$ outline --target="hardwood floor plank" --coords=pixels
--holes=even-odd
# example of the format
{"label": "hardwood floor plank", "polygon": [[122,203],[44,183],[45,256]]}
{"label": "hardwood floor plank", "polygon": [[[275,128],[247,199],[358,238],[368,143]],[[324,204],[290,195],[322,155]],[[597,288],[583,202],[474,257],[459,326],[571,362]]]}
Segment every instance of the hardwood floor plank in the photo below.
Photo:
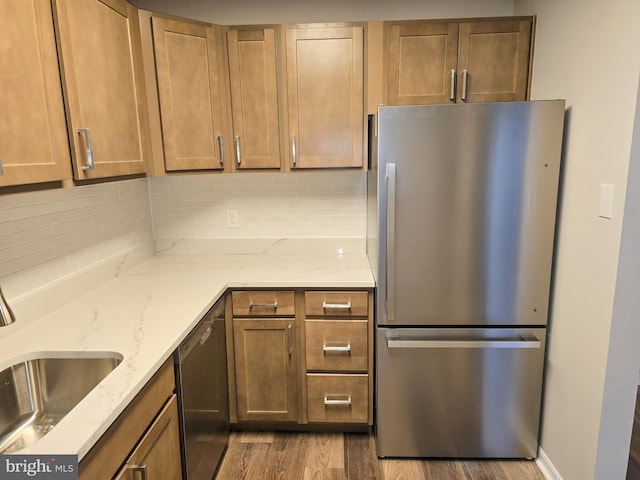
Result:
{"label": "hardwood floor plank", "polygon": [[424,466],[427,478],[430,480],[444,479],[451,480],[465,480],[466,478],[465,474],[460,462],[449,460],[424,460]]}
{"label": "hardwood floor plank", "polygon": [[308,434],[304,433],[298,433],[276,432],[273,437],[273,441],[269,453],[268,464],[265,478],[269,479],[288,480],[299,480],[305,477],[305,461],[307,452],[308,438]]}
{"label": "hardwood floor plank", "polygon": [[305,463],[308,467],[317,469],[326,468],[337,468],[344,469],[344,433],[308,433],[308,445]]}
{"label": "hardwood floor plank", "polygon": [[250,480],[267,478],[264,473],[267,468],[266,462],[270,446],[265,444],[246,444],[235,442],[228,446],[225,456],[220,469],[216,476],[216,480]]}
{"label": "hardwood floor plank", "polygon": [[308,467],[305,468],[303,480],[348,480],[345,474],[344,469],[338,468],[328,468]]}
{"label": "hardwood floor plank", "polygon": [[375,442],[372,442],[372,435],[364,433],[344,433],[345,454],[345,470],[347,478],[354,480],[359,479],[376,480],[379,478],[378,473],[378,462],[375,447]]}
{"label": "hardwood floor plank", "polygon": [[462,468],[465,474],[465,478],[472,480],[507,480],[504,473],[497,463],[493,461],[477,461],[470,460],[462,462]]}
{"label": "hardwood floor plank", "polygon": [[506,480],[519,480],[523,478],[530,480],[545,480],[544,476],[537,466],[534,460],[506,460],[500,462],[499,465],[504,472]]}
{"label": "hardwood floor plank", "polygon": [[236,441],[240,443],[262,443],[271,444],[274,440],[274,436],[275,432],[267,431],[240,431],[236,432],[233,432]]}
{"label": "hardwood floor plank", "polygon": [[380,480],[433,480],[428,478],[424,466],[424,462],[420,460],[406,459],[386,459],[379,460],[382,466],[383,476]]}

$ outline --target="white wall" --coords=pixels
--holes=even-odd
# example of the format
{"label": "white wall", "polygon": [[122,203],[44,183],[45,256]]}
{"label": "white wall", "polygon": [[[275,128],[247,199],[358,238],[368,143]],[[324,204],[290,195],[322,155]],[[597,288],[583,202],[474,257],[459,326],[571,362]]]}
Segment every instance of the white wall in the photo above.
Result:
{"label": "white wall", "polygon": [[504,16],[513,14],[513,0],[435,0],[267,0],[190,0],[186,1],[164,0],[133,0],[132,3],[141,8],[224,25],[312,22],[325,22],[408,19],[415,18],[448,18],[486,16]]}
{"label": "white wall", "polygon": [[[640,42],[640,4],[623,0],[584,2],[580,0],[515,0],[514,14],[536,14],[538,18],[535,51],[532,98],[566,98],[568,110],[556,261],[541,444],[542,449],[564,480],[621,479],[625,476],[632,407],[631,393],[635,390],[639,349],[635,352],[621,351],[621,339],[640,341],[628,318],[628,304],[615,303],[617,278],[627,289],[632,275],[617,276],[627,179],[631,150],[640,64],[640,56],[632,52]],[[612,220],[597,217],[600,184],[616,185]],[[627,244],[622,261],[636,259],[639,247]],[[637,219],[629,218],[628,236],[637,230]],[[624,365],[625,375],[613,368],[613,364]],[[622,380],[624,385],[615,392],[610,389]],[[631,190],[628,198],[637,198],[637,190]],[[630,188],[638,190],[638,184],[630,184]]]}

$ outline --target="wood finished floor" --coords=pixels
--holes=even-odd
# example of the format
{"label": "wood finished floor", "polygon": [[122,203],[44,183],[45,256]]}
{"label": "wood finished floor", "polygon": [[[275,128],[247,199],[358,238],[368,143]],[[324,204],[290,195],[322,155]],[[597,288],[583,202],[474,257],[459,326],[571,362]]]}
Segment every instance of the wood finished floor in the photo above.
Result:
{"label": "wood finished floor", "polygon": [[375,440],[373,435],[358,433],[309,433],[287,432],[232,432],[226,454],[215,479],[220,480],[430,480],[545,480],[534,461],[507,460],[499,461],[486,460],[480,461],[378,459],[375,452]]}
{"label": "wood finished floor", "polygon": [[627,480],[640,480],[640,387],[637,393],[633,427],[632,432],[627,475]]}

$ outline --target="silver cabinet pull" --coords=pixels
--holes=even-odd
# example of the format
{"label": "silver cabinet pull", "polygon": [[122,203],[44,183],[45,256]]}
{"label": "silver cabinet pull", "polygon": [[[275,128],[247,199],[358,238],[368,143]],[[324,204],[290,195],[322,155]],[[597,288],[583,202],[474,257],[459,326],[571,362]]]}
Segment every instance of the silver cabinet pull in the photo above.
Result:
{"label": "silver cabinet pull", "polygon": [[256,308],[270,308],[277,309],[278,305],[278,302],[268,303],[256,303],[250,302],[249,305],[249,309]]}
{"label": "silver cabinet pull", "polygon": [[146,465],[129,465],[128,467],[127,465],[127,469],[131,470],[135,473],[141,473],[141,476],[142,480],[147,480],[147,476]]}
{"label": "silver cabinet pull", "polygon": [[296,166],[297,160],[296,142],[296,138],[294,134],[291,137],[291,146],[292,158],[292,162],[293,166]]}
{"label": "silver cabinet pull", "polygon": [[323,309],[343,309],[350,310],[351,308],[351,302],[349,302],[341,304],[333,303],[329,303],[323,302]]}
{"label": "silver cabinet pull", "polygon": [[3,162],[2,155],[0,155],[0,176],[4,175],[3,166]]}
{"label": "silver cabinet pull", "polygon": [[498,339],[476,340],[458,340],[422,339],[408,340],[387,338],[387,347],[390,349],[395,348],[399,349],[414,348],[447,348],[470,349],[493,349],[497,348],[508,349],[541,348],[541,342],[536,339]]}
{"label": "silver cabinet pull", "polygon": [[237,165],[240,165],[241,163],[240,150],[240,138],[241,137],[237,136],[235,138],[235,152]]}
{"label": "silver cabinet pull", "polygon": [[395,308],[395,213],[396,191],[396,165],[388,162],[386,170],[387,190],[387,223],[386,240],[387,244],[386,249],[386,264],[387,268],[386,281],[386,298],[387,320],[391,322],[395,320],[395,316],[394,312]]}
{"label": "silver cabinet pull", "polygon": [[345,344],[347,345],[341,346],[330,346],[325,343],[323,345],[323,352],[349,352],[351,351],[351,347],[350,343]]}
{"label": "silver cabinet pull", "polygon": [[467,86],[468,70],[464,69],[462,75],[463,79],[462,90],[461,100],[465,101],[466,100]]}
{"label": "silver cabinet pull", "polygon": [[455,69],[451,69],[450,74],[450,100],[453,101],[455,100],[455,87],[456,73]]}
{"label": "silver cabinet pull", "polygon": [[331,405],[345,405],[349,406],[352,405],[352,400],[351,396],[347,395],[345,399],[332,399],[329,397],[336,396],[338,395],[325,395],[324,398],[324,405],[328,406]]}
{"label": "silver cabinet pull", "polygon": [[292,356],[293,350],[293,325],[289,324],[287,328],[288,330],[287,335],[288,333],[288,352],[289,356]]}
{"label": "silver cabinet pull", "polygon": [[224,151],[224,142],[223,135],[218,135],[217,138],[219,146],[220,156],[220,164],[223,165],[225,160],[224,157],[225,156]]}
{"label": "silver cabinet pull", "polygon": [[84,136],[87,160],[87,165],[82,167],[83,171],[89,170],[93,170],[95,167],[93,159],[90,128],[78,128],[77,133]]}

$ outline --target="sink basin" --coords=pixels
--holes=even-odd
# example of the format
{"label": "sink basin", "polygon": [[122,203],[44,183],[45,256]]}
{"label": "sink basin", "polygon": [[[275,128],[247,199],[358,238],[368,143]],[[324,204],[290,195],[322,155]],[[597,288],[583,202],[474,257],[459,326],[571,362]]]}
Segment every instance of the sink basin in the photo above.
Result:
{"label": "sink basin", "polygon": [[103,379],[121,362],[122,356],[116,353],[91,353],[83,352],[77,355],[69,354],[63,358],[55,357],[25,359],[0,371],[0,453],[11,453],[29,446],[44,436]]}

